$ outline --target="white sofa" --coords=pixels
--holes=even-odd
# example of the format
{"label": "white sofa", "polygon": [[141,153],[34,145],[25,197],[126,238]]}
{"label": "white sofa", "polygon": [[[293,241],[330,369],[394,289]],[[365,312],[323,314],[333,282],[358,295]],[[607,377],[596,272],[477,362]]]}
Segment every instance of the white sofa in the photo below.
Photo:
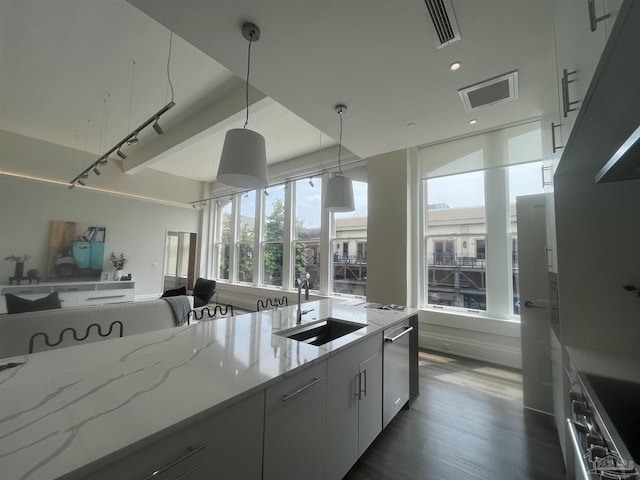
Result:
{"label": "white sofa", "polygon": [[[70,308],[0,315],[0,358],[7,358],[28,354],[32,335],[41,332],[47,334],[50,344],[57,342],[62,331],[68,327],[74,328],[79,338],[86,336],[90,324],[98,324],[104,336],[108,331],[115,320],[122,322],[122,335],[125,336],[175,327],[176,323],[172,308],[164,298],[145,302],[130,302],[90,307]],[[62,337],[62,342],[54,347],[46,346],[43,335],[38,335],[33,341],[34,352],[77,345],[84,343],[120,337],[120,326],[114,326],[110,335],[103,337],[99,336],[97,327],[90,328],[86,339],[81,342],[74,340],[73,332],[67,331]],[[193,306],[191,297],[189,305]]]}

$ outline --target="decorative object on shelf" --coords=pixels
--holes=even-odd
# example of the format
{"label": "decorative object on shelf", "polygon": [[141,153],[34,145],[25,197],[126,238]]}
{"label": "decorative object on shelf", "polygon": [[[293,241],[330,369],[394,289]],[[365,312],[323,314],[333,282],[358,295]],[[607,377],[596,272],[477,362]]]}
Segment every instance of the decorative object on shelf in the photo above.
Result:
{"label": "decorative object on shelf", "polygon": [[128,261],[122,252],[118,257],[114,252],[112,252],[110,258],[112,264],[114,268],[113,276],[113,280],[120,280],[124,266]]}
{"label": "decorative object on shelf", "polygon": [[246,104],[246,118],[244,127],[228,130],[225,137],[220,162],[217,174],[217,180],[227,185],[249,189],[263,188],[268,185],[265,140],[263,136],[254,131],[247,129],[249,114],[249,80],[251,52],[252,43],[258,41],[260,37],[260,29],[255,24],[245,23],[242,27],[242,36],[249,41],[248,51],[247,74],[245,94]]}
{"label": "decorative object on shelf", "polygon": [[355,206],[352,181],[347,177],[343,176],[341,166],[341,154],[343,127],[342,115],[348,108],[344,105],[340,104],[335,106],[335,110],[338,114],[340,119],[339,150],[338,148],[338,172],[334,172],[332,176],[328,179],[324,205],[325,210],[335,212],[350,212],[355,210]]}
{"label": "decorative object on shelf", "polygon": [[15,262],[14,278],[19,280],[19,279],[23,278],[24,270],[24,265],[26,261],[31,258],[35,258],[31,255],[25,254],[20,256],[12,255],[8,256],[3,260],[11,262]]}

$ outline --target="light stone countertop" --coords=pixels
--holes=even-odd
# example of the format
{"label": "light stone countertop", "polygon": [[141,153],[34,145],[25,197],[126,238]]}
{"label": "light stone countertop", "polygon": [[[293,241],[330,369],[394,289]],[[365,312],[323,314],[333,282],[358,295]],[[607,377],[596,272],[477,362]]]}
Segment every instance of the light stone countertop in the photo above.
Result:
{"label": "light stone countertop", "polygon": [[53,479],[120,450],[199,415],[212,413],[278,381],[292,372],[325,358],[354,342],[374,334],[417,313],[414,309],[399,312],[352,306],[341,300],[322,300],[304,303],[303,310],[314,309],[303,317],[303,324],[329,317],[363,323],[366,327],[318,347],[291,340],[272,333],[294,327],[296,306],[220,319],[191,325],[6,359],[2,362],[26,362],[20,366],[0,371],[0,477],[4,479]]}

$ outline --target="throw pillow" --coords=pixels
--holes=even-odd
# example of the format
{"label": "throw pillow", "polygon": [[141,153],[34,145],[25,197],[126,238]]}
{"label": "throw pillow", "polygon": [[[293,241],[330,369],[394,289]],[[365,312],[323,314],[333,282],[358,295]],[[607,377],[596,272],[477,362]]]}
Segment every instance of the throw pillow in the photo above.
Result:
{"label": "throw pillow", "polygon": [[52,293],[42,298],[34,300],[31,300],[8,293],[5,294],[7,310],[8,314],[23,313],[28,312],[54,309],[58,309],[62,307],[61,303],[58,296],[58,292],[52,292]]}
{"label": "throw pillow", "polygon": [[161,298],[164,297],[170,297],[177,296],[186,295],[186,287],[184,286],[179,288],[166,290],[162,295]]}

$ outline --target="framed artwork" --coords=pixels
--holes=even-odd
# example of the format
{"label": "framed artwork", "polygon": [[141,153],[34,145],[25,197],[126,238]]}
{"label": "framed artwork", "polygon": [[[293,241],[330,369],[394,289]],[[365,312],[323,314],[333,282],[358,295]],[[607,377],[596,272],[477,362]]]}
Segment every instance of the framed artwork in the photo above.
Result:
{"label": "framed artwork", "polygon": [[106,228],[95,224],[64,221],[52,221],[51,226],[48,259],[48,280],[53,281],[76,280],[103,280],[104,246],[106,235]]}
{"label": "framed artwork", "polygon": [[102,272],[100,278],[101,281],[109,281],[111,280],[110,275],[110,273],[106,272]]}

